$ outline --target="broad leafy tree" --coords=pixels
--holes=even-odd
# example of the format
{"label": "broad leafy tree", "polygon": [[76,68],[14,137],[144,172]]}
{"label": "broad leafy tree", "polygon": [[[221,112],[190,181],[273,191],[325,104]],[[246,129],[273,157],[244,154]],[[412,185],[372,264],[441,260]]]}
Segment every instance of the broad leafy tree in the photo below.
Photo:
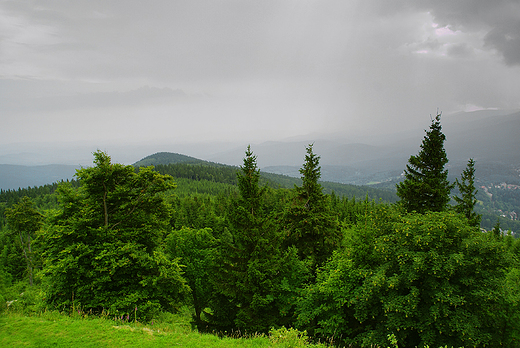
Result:
{"label": "broad leafy tree", "polygon": [[199,229],[185,228],[178,230],[174,230],[166,239],[166,245],[167,253],[174,258],[179,258],[184,266],[184,275],[191,289],[192,304],[195,312],[194,321],[199,330],[204,330],[207,325],[204,315],[204,311],[209,305],[209,301],[214,291],[210,278],[210,272],[214,265],[217,243],[210,228]]}
{"label": "broad leafy tree", "polygon": [[302,329],[309,329],[317,337],[335,339],[337,344],[348,346],[389,346],[388,335],[394,334],[402,347],[431,346],[501,346],[516,347],[515,339],[519,329],[518,318],[518,300],[519,282],[515,259],[500,240],[493,238],[491,234],[482,234],[467,223],[464,217],[451,211],[404,214],[392,207],[378,206],[369,213],[365,221],[359,221],[356,227],[346,230],[348,246],[336,253],[318,274],[316,283],[307,287],[299,304],[299,324]]}
{"label": "broad leafy tree", "polygon": [[26,263],[27,277],[31,286],[33,283],[33,272],[34,264],[33,247],[32,242],[35,237],[37,231],[41,228],[43,221],[43,216],[35,209],[31,200],[26,196],[21,199],[19,203],[14,204],[12,208],[8,208],[5,212],[8,224],[12,234],[16,235],[18,239],[21,253],[22,253]]}
{"label": "broad leafy tree", "polygon": [[444,142],[446,138],[442,131],[440,120],[441,115],[439,113],[432,121],[429,131],[427,131],[420,148],[418,155],[410,157],[404,173],[405,175],[405,180],[397,185],[397,194],[400,198],[400,202],[408,212],[414,211],[420,213],[424,213],[428,211],[442,211],[446,210],[450,199],[450,193],[453,186],[448,180],[448,172],[445,165],[449,162],[444,147]]}
{"label": "broad leafy tree", "polygon": [[478,191],[475,187],[475,163],[473,159],[470,159],[465,170],[462,172],[461,181],[456,178],[456,185],[460,193],[461,197],[455,196],[453,197],[456,202],[455,209],[458,212],[466,216],[471,225],[476,226],[480,226],[481,216],[474,211],[474,208],[477,202],[476,195]]}
{"label": "broad leafy tree", "polygon": [[47,282],[47,301],[60,308],[67,306],[80,306],[84,309],[96,312],[108,311],[115,314],[132,313],[140,317],[148,317],[160,309],[170,310],[176,306],[188,290],[177,261],[168,259],[160,248],[169,227],[169,209],[160,194],[165,191],[175,187],[171,177],[154,172],[151,167],[141,168],[137,174],[132,166],[111,163],[110,156],[100,151],[94,153],[94,166],[78,170],[76,175],[81,184],[77,191],[65,185],[59,188],[61,208],[54,217],[48,230],[40,236],[44,251],[44,272]]}

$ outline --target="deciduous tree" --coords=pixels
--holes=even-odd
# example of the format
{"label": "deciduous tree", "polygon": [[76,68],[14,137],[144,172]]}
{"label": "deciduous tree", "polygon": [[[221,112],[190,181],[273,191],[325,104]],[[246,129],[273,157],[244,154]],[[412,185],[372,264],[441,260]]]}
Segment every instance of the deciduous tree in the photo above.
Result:
{"label": "deciduous tree", "polygon": [[516,347],[515,339],[520,332],[518,321],[518,297],[510,295],[520,291],[518,272],[510,272],[516,268],[516,260],[502,241],[489,234],[481,233],[469,225],[464,217],[451,211],[404,214],[384,205],[372,210],[365,221],[360,221],[354,228],[346,230],[348,240],[347,247],[337,252],[318,274],[317,281],[306,288],[299,304],[299,325],[304,329],[311,328],[316,338],[334,338],[338,344],[349,346],[388,346],[387,335],[394,334],[402,347],[431,346],[499,346]]}
{"label": "deciduous tree", "polygon": [[184,275],[191,289],[192,304],[194,308],[195,314],[193,318],[198,329],[202,331],[207,326],[207,322],[203,317],[204,310],[209,306],[209,302],[214,290],[210,278],[210,272],[214,267],[217,241],[214,237],[210,228],[206,228],[197,230],[190,228],[182,228],[179,230],[174,230],[166,239],[166,250],[168,254],[174,258],[179,258],[181,263],[185,266]]}
{"label": "deciduous tree", "polygon": [[32,201],[26,196],[21,199],[19,203],[13,205],[13,207],[6,209],[5,213],[9,227],[12,233],[18,235],[21,252],[26,262],[28,280],[31,286],[33,283],[33,267],[34,269],[33,258],[32,241],[43,222],[43,217],[34,207]]}
{"label": "deciduous tree", "polygon": [[52,220],[50,230],[40,236],[44,252],[44,273],[48,284],[47,301],[59,307],[78,306],[98,312],[105,310],[114,313],[136,313],[141,317],[148,317],[160,309],[170,310],[180,303],[189,288],[182,277],[181,269],[177,261],[168,259],[162,251],[162,243],[169,226],[169,209],[160,194],[175,187],[172,177],[153,172],[152,167],[141,168],[137,174],[132,166],[111,163],[110,157],[105,153],[99,151],[94,153],[94,167],[79,169],[76,175],[81,184],[77,191],[65,185],[59,189],[62,208]]}

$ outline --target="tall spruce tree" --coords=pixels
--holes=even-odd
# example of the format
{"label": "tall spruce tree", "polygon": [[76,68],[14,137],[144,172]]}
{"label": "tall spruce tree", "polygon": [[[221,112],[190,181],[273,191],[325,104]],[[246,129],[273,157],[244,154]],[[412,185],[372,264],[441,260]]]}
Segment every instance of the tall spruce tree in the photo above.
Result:
{"label": "tall spruce tree", "polygon": [[212,313],[209,317],[209,328],[218,331],[231,333],[231,330],[239,330],[247,332],[266,332],[277,323],[279,312],[276,296],[277,289],[281,274],[281,252],[278,232],[268,214],[264,209],[266,188],[259,186],[260,171],[257,166],[256,157],[248,146],[245,156],[243,165],[237,175],[239,195],[233,198],[228,218],[230,222],[229,231],[233,237],[229,240],[221,240],[221,244],[217,251],[215,268],[211,275],[215,289],[210,305]]}
{"label": "tall spruce tree", "polygon": [[428,211],[446,211],[450,198],[451,189],[455,186],[448,181],[448,171],[444,168],[448,161],[444,146],[445,136],[442,132],[440,120],[441,116],[439,113],[432,121],[430,128],[426,133],[417,156],[412,155],[409,160],[405,170],[405,180],[397,185],[397,194],[400,198],[400,202],[405,208],[409,212],[415,211],[419,213],[424,213]]}
{"label": "tall spruce tree", "polygon": [[456,185],[460,193],[461,197],[453,196],[454,200],[456,201],[455,210],[460,213],[466,216],[471,226],[480,226],[481,215],[474,212],[474,208],[477,202],[476,195],[478,191],[475,187],[475,161],[471,158],[468,162],[466,169],[462,172],[461,181],[456,178]]}
{"label": "tall spruce tree", "polygon": [[297,248],[300,259],[308,261],[313,273],[331,256],[333,251],[338,247],[341,239],[337,217],[334,216],[327,201],[327,196],[322,192],[323,188],[318,181],[321,176],[321,168],[319,164],[320,157],[313,153],[313,143],[306,148],[307,152],[305,158],[305,162],[300,170],[302,182],[302,187],[295,186],[296,195],[287,215],[289,234],[287,239],[289,245],[293,245]]}

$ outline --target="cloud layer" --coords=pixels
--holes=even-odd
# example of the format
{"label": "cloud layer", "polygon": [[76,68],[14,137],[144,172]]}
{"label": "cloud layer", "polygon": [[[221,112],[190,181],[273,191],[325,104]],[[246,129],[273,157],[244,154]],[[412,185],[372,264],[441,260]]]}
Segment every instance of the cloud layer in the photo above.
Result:
{"label": "cloud layer", "polygon": [[[55,139],[77,139],[97,141],[104,139],[164,140],[191,141],[197,138],[260,141],[315,132],[343,131],[346,136],[362,132],[380,132],[428,125],[430,115],[439,108],[446,113],[486,108],[520,109],[520,3],[516,0],[436,0],[363,1],[271,0],[168,1],[92,0],[68,1],[62,0],[0,1],[0,110],[5,126],[0,134],[3,142]],[[160,91],[180,91],[178,96],[153,97]],[[104,123],[104,127],[95,127],[96,122]]]}

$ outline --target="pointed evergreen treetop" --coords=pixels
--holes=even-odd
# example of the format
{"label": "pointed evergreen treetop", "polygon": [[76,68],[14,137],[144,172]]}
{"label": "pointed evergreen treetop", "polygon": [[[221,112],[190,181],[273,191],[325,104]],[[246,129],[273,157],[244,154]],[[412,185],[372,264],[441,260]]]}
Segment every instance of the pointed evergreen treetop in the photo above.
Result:
{"label": "pointed evergreen treetop", "polygon": [[237,174],[238,186],[241,197],[246,203],[248,210],[253,214],[260,208],[260,198],[264,191],[264,189],[259,186],[260,172],[257,165],[257,156],[253,154],[249,145],[248,145],[243,162],[243,166],[240,167],[241,171]]}
{"label": "pointed evergreen treetop", "polygon": [[456,184],[459,190],[461,197],[454,196],[453,198],[457,203],[455,206],[455,210],[460,213],[465,215],[472,226],[480,226],[481,216],[473,211],[477,202],[476,195],[478,191],[475,187],[475,161],[471,158],[468,162],[466,169],[462,173],[460,182],[457,178],[456,180]]}
{"label": "pointed evergreen treetop", "polygon": [[313,144],[308,144],[310,145],[306,148],[307,152],[305,156],[305,162],[300,170],[302,182],[302,186],[296,188],[299,198],[313,205],[321,201],[323,196],[322,187],[318,182],[321,176],[321,168],[319,164],[320,157],[313,153]]}
{"label": "pointed evergreen treetop", "polygon": [[397,194],[401,199],[400,201],[408,212],[415,211],[421,213],[428,211],[445,211],[450,200],[450,193],[453,186],[447,179],[448,171],[444,168],[448,161],[444,147],[444,142],[446,138],[442,131],[440,120],[441,115],[439,113],[432,121],[429,131],[427,131],[420,148],[421,148],[417,156],[411,156],[404,172],[405,176],[405,180],[397,185]]}

